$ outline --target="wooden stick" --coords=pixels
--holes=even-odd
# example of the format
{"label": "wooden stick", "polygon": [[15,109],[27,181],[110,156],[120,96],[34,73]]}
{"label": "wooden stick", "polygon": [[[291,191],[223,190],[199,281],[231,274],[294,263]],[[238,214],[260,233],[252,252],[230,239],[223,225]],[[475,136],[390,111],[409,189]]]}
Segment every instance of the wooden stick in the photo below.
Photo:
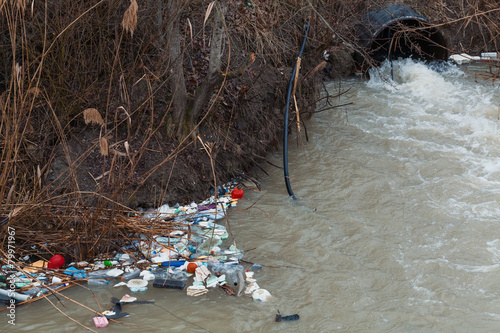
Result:
{"label": "wooden stick", "polygon": [[301,129],[300,122],[300,116],[299,109],[297,103],[295,93],[293,96],[295,106],[297,122],[297,127],[299,134],[300,132],[300,127]]}

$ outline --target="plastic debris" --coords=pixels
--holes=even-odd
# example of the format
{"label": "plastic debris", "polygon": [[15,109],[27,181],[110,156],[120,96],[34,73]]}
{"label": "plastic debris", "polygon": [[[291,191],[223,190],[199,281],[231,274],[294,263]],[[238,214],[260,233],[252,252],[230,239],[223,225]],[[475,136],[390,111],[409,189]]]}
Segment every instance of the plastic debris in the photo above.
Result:
{"label": "plastic debris", "polygon": [[186,269],[188,273],[193,274],[194,274],[197,268],[198,268],[198,264],[194,263],[188,263]]}
{"label": "plastic debris", "polygon": [[[54,290],[69,286],[82,279],[86,279],[89,285],[105,286],[110,283],[115,287],[126,286],[133,292],[146,291],[150,280],[154,282],[152,287],[159,288],[186,290],[187,296],[200,296],[218,287],[226,294],[232,296],[243,294],[250,295],[256,300],[267,301],[271,296],[267,290],[260,288],[256,281],[255,272],[263,267],[254,263],[250,271],[241,266],[239,261],[245,253],[233,243],[224,245],[229,236],[226,226],[218,220],[225,217],[229,207],[235,206],[244,194],[244,190],[234,187],[235,183],[218,186],[213,196],[198,204],[194,202],[183,206],[178,204],[174,206],[164,205],[156,209],[149,209],[142,214],[137,214],[137,218],[145,219],[151,218],[174,222],[174,229],[151,238],[141,235],[119,251],[100,256],[92,260],[66,264],[62,255],[54,255],[49,261],[41,260],[28,264],[21,264],[25,272],[29,272],[33,276],[24,276],[21,272],[9,283],[15,283],[16,288],[22,288],[12,296],[18,302],[30,301]],[[96,327],[104,327],[104,318],[111,319],[121,318],[129,314],[121,310],[124,303],[141,303],[137,298],[126,295],[120,300],[113,298],[112,301],[115,305],[112,310],[103,313],[104,317],[95,317]],[[6,288],[6,281],[2,281],[0,273],[0,287]],[[30,260],[30,256],[25,256],[19,260]],[[0,293],[9,291],[0,288]]]}
{"label": "plastic debris", "polygon": [[100,317],[94,317],[93,320],[96,327],[105,327],[109,324],[108,319],[104,316]]}
{"label": "plastic debris", "polygon": [[105,285],[109,284],[109,281],[105,279],[99,278],[92,278],[87,280],[88,285]]}
{"label": "plastic debris", "polygon": [[44,260],[39,260],[35,262],[26,267],[24,270],[31,273],[37,273],[41,271],[45,268],[47,267],[48,262]]}
{"label": "plastic debris", "polygon": [[253,282],[249,284],[245,290],[245,294],[250,295],[252,295],[256,290],[260,289],[259,285],[255,282]]}
{"label": "plastic debris", "polygon": [[190,296],[200,296],[207,293],[208,292],[208,288],[207,290],[203,285],[201,286],[189,286],[187,289],[187,295]]}
{"label": "plastic debris", "polygon": [[103,315],[108,319],[118,319],[124,317],[126,317],[130,314],[122,311],[125,304],[152,304],[155,302],[151,301],[138,301],[136,297],[132,297],[126,294],[119,301],[117,298],[113,297],[112,296],[111,301],[114,305],[112,310],[108,310],[103,312]]}
{"label": "plastic debris", "polygon": [[51,282],[53,284],[57,284],[62,282],[62,279],[56,276],[53,276]]}
{"label": "plastic debris", "polygon": [[498,60],[499,58],[499,53],[495,52],[488,52],[484,53],[481,53],[481,59],[490,60]]}
{"label": "plastic debris", "polygon": [[133,268],[135,269],[128,270],[127,272],[122,275],[122,279],[124,280],[128,280],[137,277],[141,272],[141,270],[137,268]]}
{"label": "plastic debris", "polygon": [[243,197],[244,193],[244,191],[238,188],[234,188],[232,192],[231,191],[231,195],[232,199],[241,199]]}
{"label": "plastic debris", "polygon": [[124,303],[128,303],[136,301],[138,299],[135,297],[131,297],[130,295],[126,294],[121,298],[123,299],[120,299],[120,302]]}
{"label": "plastic debris", "polygon": [[120,269],[117,268],[113,268],[106,271],[106,275],[109,277],[117,277],[124,273],[124,271]]}
{"label": "plastic debris", "polygon": [[265,302],[271,299],[271,294],[265,289],[256,289],[252,294],[253,299],[257,301],[260,301]]}
{"label": "plastic debris", "polygon": [[253,280],[254,272],[250,271],[246,271],[245,274],[245,282],[250,283],[256,282],[256,281],[254,278]]}
{"label": "plastic debris", "polygon": [[135,292],[140,291],[144,291],[147,289],[148,281],[146,281],[142,279],[132,279],[127,282],[127,286],[129,287],[131,291]]}
{"label": "plastic debris", "polygon": [[470,63],[474,61],[497,61],[498,59],[498,53],[494,52],[487,52],[485,53],[481,53],[481,55],[479,56],[472,56],[464,53],[460,54],[454,54],[449,57],[449,59],[459,65]]}
{"label": "plastic debris", "polygon": [[19,301],[26,301],[32,298],[30,295],[23,294],[10,290],[8,290],[0,289],[0,296],[8,297]]}
{"label": "plastic debris", "polygon": [[48,262],[47,267],[49,269],[59,269],[63,267],[65,263],[65,260],[63,256],[59,254],[55,254],[57,255],[52,256]]}
{"label": "plastic debris", "polygon": [[71,276],[75,278],[80,279],[86,278],[86,276],[87,276],[85,271],[76,269],[75,267],[69,267],[62,273]]}
{"label": "plastic debris", "polygon": [[178,289],[183,290],[187,284],[183,281],[177,280],[175,280],[156,279],[153,283],[153,287],[158,288]]}
{"label": "plastic debris", "polygon": [[150,281],[155,280],[156,276],[149,271],[147,270],[143,271],[142,271],[139,276],[142,276],[143,280],[148,281]]}
{"label": "plastic debris", "polygon": [[219,282],[217,277],[215,276],[211,276],[206,279],[206,284],[207,288],[212,288],[217,286]]}
{"label": "plastic debris", "polygon": [[195,277],[196,281],[205,281],[211,274],[209,270],[205,266],[201,266],[195,269]]}
{"label": "plastic debris", "polygon": [[276,322],[287,321],[294,321],[299,319],[301,317],[297,314],[287,316],[283,316],[278,310],[278,314],[277,312],[275,319]]}

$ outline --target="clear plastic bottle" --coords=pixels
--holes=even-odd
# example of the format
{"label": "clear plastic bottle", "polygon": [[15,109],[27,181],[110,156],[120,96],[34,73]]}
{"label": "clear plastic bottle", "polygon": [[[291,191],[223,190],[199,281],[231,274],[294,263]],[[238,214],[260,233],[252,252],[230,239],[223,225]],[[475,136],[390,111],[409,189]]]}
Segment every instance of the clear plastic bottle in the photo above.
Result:
{"label": "clear plastic bottle", "polygon": [[90,285],[105,285],[109,284],[109,281],[105,279],[99,278],[90,278],[92,279],[88,279],[87,282]]}
{"label": "clear plastic bottle", "polygon": [[242,266],[238,264],[235,265],[233,264],[229,265],[223,265],[222,272],[224,274],[225,274],[227,279],[233,286],[244,285],[245,280],[244,282],[243,274],[244,270],[243,266]]}
{"label": "clear plastic bottle", "polygon": [[89,280],[92,279],[97,279],[101,278],[108,277],[107,274],[108,271],[106,270],[95,270],[97,271],[92,271],[88,272],[88,276]]}
{"label": "clear plastic bottle", "polygon": [[136,268],[131,271],[126,273],[122,276],[124,280],[128,280],[137,277],[141,272],[141,270],[137,268]]}

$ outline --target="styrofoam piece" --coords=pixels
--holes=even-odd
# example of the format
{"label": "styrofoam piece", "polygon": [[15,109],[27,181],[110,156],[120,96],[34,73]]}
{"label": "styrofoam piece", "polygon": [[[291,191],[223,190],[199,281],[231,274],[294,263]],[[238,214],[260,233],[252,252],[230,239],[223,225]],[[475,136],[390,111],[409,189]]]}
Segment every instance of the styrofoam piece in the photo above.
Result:
{"label": "styrofoam piece", "polygon": [[271,299],[271,294],[265,289],[256,289],[252,294],[253,299],[257,301],[260,301],[265,302]]}
{"label": "styrofoam piece", "polygon": [[218,278],[214,276],[210,276],[212,277],[207,278],[206,282],[207,288],[212,288],[217,286],[218,284]]}
{"label": "styrofoam piece", "polygon": [[132,279],[127,282],[127,286],[132,289],[134,288],[139,289],[146,288],[149,282],[142,279]]}
{"label": "styrofoam piece", "polygon": [[120,269],[116,268],[114,268],[107,271],[106,275],[110,277],[117,277],[124,273],[124,271]]}
{"label": "styrofoam piece", "polygon": [[255,282],[253,282],[248,285],[244,292],[248,295],[253,294],[255,291],[260,289],[259,285]]}
{"label": "styrofoam piece", "polygon": [[187,295],[190,296],[199,296],[207,293],[209,291],[203,286],[189,286],[187,289]]}
{"label": "styrofoam piece", "polygon": [[473,56],[463,53],[461,54],[455,54],[450,56],[449,59],[453,61],[459,65],[469,63],[472,61],[479,60],[481,60],[481,57],[477,56]]}
{"label": "styrofoam piece", "polygon": [[198,266],[200,267],[196,268],[195,274],[198,281],[205,281],[210,275],[211,277],[211,272],[204,266]]}

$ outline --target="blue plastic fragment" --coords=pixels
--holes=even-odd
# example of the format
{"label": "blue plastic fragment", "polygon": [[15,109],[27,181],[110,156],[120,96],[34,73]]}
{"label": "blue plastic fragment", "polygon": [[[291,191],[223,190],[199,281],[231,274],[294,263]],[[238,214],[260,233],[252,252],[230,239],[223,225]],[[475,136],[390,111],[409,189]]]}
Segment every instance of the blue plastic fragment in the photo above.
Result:
{"label": "blue plastic fragment", "polygon": [[69,267],[62,273],[72,276],[76,278],[82,279],[86,277],[86,272],[82,270],[79,270],[74,267]]}
{"label": "blue plastic fragment", "polygon": [[172,261],[161,262],[163,263],[158,263],[158,266],[165,267],[165,266],[178,267],[182,266],[187,261],[183,260],[176,260],[174,261],[170,260]]}

